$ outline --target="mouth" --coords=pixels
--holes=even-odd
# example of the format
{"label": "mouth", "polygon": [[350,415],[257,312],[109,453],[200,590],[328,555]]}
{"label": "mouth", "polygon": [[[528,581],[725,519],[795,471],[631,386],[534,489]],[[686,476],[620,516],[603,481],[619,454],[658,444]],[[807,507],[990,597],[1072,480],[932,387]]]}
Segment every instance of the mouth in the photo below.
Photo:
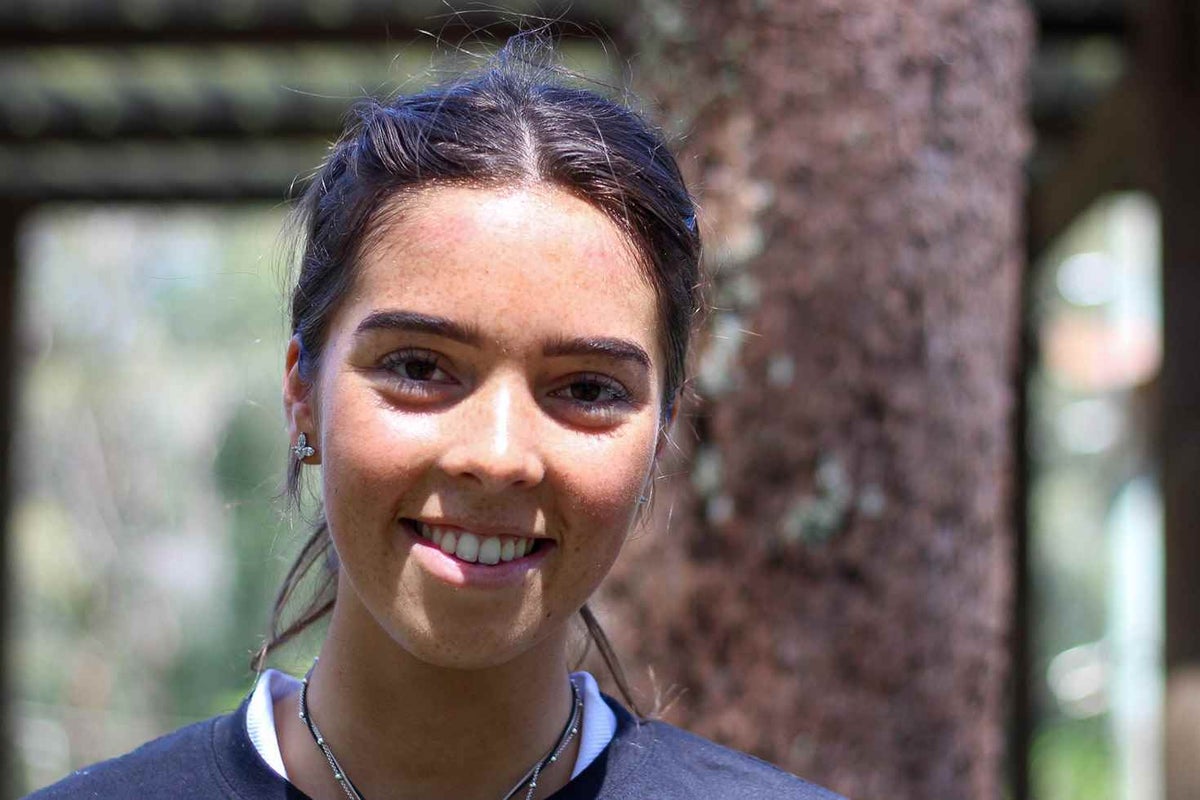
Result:
{"label": "mouth", "polygon": [[552,544],[551,540],[541,538],[512,535],[484,535],[456,527],[430,524],[413,519],[400,520],[415,536],[437,548],[443,553],[465,563],[492,566],[513,562],[529,557],[544,550]]}

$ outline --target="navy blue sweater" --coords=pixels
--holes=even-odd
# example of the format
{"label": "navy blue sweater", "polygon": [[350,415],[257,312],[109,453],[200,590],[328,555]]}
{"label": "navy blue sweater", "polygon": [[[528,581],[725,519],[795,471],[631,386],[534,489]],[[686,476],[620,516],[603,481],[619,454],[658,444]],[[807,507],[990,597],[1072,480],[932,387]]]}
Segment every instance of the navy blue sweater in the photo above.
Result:
{"label": "navy blue sweater", "polygon": [[[606,697],[619,722],[611,744],[581,773],[552,796],[551,800],[794,800],[845,800],[833,793],[788,774],[760,760],[717,745],[662,722],[637,720],[615,701]],[[235,712],[188,726],[151,742],[126,755],[79,770],[58,783],[29,795],[30,800],[74,800],[78,798],[169,798],[173,800],[210,800],[214,798],[237,798],[241,800],[311,800],[305,794],[274,772],[260,757],[246,730],[247,699]]]}

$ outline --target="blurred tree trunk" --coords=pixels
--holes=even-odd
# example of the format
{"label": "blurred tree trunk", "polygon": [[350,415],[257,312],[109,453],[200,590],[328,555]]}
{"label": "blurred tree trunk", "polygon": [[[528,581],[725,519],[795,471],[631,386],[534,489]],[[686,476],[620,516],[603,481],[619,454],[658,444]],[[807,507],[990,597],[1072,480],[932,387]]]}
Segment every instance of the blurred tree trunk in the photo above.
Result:
{"label": "blurred tree trunk", "polygon": [[680,480],[661,482],[650,532],[633,539],[600,607],[635,677],[652,666],[658,690],[682,689],[665,717],[857,798],[1000,798],[1013,564],[1011,488],[1019,278],[1022,264],[1022,161],[1029,143],[1024,90],[1033,34],[1029,13],[1019,0],[931,0],[904,4],[824,0],[645,0],[638,29],[644,93],[663,102],[669,133],[681,135],[684,168],[700,198],[716,307],[695,364],[697,398],[678,428]]}

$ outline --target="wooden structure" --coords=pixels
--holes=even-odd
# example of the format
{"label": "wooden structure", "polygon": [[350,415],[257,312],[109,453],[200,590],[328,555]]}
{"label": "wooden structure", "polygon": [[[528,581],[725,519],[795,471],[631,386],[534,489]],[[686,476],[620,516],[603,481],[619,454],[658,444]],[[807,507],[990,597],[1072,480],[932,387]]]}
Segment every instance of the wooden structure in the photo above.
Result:
{"label": "wooden structure", "polygon": [[[348,77],[366,48],[386,55],[411,42],[430,41],[417,29],[432,28],[453,42],[469,28],[506,27],[483,11],[456,18],[437,0],[401,3],[390,0],[264,0],[203,4],[180,0],[126,3],[115,0],[13,0],[0,5],[0,73],[6,90],[0,98],[0,370],[16,375],[16,296],[20,278],[16,239],[25,213],[48,201],[179,201],[281,200],[294,178],[316,163],[340,116],[345,97],[321,97],[319,91],[288,91],[307,65],[344,64]],[[1031,165],[1028,213],[1030,261],[1077,215],[1102,193],[1125,188],[1146,188],[1158,198],[1164,219],[1166,354],[1162,385],[1163,472],[1168,526],[1168,665],[1181,679],[1200,666],[1200,494],[1193,485],[1200,472],[1200,371],[1192,354],[1200,339],[1189,307],[1200,299],[1200,149],[1200,16],[1191,0],[1147,0],[1128,12],[1120,0],[1034,0],[1041,36],[1030,101],[1038,138]],[[605,0],[504,4],[613,34],[619,44],[623,17],[619,4]],[[1024,594],[1018,591],[1013,753],[1025,753],[1029,736]],[[7,520],[14,386],[9,380],[0,387],[0,521]],[[1109,54],[1108,70],[1078,69],[1080,49]],[[1024,758],[1013,758],[1014,797],[1027,797]],[[1173,776],[1200,763],[1194,741],[1189,755],[1172,762]],[[363,75],[369,86],[381,76]]]}
{"label": "wooden structure", "polygon": [[1139,131],[1145,138],[1131,159],[1142,171],[1138,178],[1157,197],[1162,214],[1164,355],[1159,427],[1166,542],[1167,790],[1169,800],[1200,796],[1200,726],[1194,713],[1200,706],[1200,522],[1200,358],[1200,319],[1195,310],[1200,297],[1200,134],[1200,8],[1188,0],[1149,0],[1140,5],[1137,84],[1142,105],[1133,113],[1150,123]]}
{"label": "wooden structure", "polygon": [[[1200,371],[1196,357],[1200,339],[1200,181],[1200,7],[1189,0],[1146,0],[1142,2],[1056,0],[1039,5],[1078,18],[1066,40],[1077,38],[1079,45],[1108,48],[1115,66],[1108,77],[1071,88],[1068,76],[1049,68],[1047,55],[1059,37],[1044,27],[1041,48],[1044,69],[1035,77],[1033,111],[1039,134],[1038,156],[1032,162],[1029,207],[1030,254],[1034,257],[1078,215],[1103,194],[1125,190],[1143,190],[1156,199],[1162,220],[1162,265],[1164,358],[1160,377],[1157,420],[1158,464],[1165,509],[1165,658],[1167,671],[1166,786],[1168,800],[1200,796],[1200,731],[1195,714],[1200,707],[1200,536],[1200,492],[1195,488],[1200,470]],[[1027,736],[1028,724],[1018,710],[1017,740]],[[1017,708],[1028,708],[1027,694]]]}

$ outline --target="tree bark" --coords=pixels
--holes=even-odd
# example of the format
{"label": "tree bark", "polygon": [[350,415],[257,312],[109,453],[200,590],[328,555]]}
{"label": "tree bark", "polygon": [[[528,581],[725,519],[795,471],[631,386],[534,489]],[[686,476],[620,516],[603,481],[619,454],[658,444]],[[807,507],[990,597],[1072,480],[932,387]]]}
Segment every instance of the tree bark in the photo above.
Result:
{"label": "tree bark", "polygon": [[600,607],[634,676],[654,670],[654,686],[674,700],[666,719],[762,757],[852,797],[997,798],[1001,793],[1013,548],[1011,496],[1014,382],[1022,259],[1022,161],[1029,145],[1024,88],[1033,35],[1029,13],[1019,0],[928,0],[907,4],[829,0],[646,0],[639,23],[646,94],[662,101],[669,132],[682,136],[682,163],[700,200],[715,309],[694,365],[696,395],[675,436],[682,452],[664,470],[685,475],[660,482],[653,520],[628,546]]}

